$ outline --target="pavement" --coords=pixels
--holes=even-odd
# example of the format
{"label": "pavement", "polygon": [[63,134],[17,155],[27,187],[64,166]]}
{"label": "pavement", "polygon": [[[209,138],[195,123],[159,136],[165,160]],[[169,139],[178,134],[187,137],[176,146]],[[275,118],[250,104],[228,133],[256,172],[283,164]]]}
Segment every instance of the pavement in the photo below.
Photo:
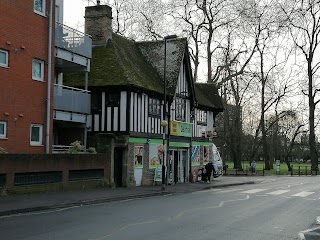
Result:
{"label": "pavement", "polygon": [[240,177],[222,176],[209,183],[200,182],[194,183],[182,183],[166,186],[164,192],[161,188],[161,185],[151,186],[145,186],[125,188],[105,188],[89,189],[74,191],[64,191],[40,193],[24,194],[4,195],[0,196],[0,216],[5,216],[9,215],[40,211],[45,211],[64,208],[108,202],[130,199],[137,198],[141,198],[171,194],[179,194],[192,192],[215,188],[222,188],[232,186],[257,183],[265,179],[250,176],[246,177]]}

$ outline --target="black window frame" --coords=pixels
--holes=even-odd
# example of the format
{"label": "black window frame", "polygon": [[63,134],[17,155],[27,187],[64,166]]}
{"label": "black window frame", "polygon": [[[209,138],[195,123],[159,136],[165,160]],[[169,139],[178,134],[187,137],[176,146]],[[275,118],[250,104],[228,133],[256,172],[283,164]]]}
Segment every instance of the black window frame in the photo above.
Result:
{"label": "black window frame", "polygon": [[176,108],[175,112],[176,116],[176,120],[184,122],[186,121],[186,99],[182,98],[176,98],[175,100]]}
{"label": "black window frame", "polygon": [[157,117],[161,116],[161,102],[160,100],[155,98],[149,97],[148,102],[148,114],[151,116],[159,116]]}

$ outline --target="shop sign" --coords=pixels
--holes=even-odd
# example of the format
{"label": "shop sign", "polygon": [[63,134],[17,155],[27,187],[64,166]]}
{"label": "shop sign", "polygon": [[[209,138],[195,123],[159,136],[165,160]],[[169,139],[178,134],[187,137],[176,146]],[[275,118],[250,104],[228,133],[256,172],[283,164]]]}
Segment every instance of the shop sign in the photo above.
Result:
{"label": "shop sign", "polygon": [[174,136],[181,136],[188,137],[192,137],[192,124],[190,123],[175,121],[170,121],[170,134]]}

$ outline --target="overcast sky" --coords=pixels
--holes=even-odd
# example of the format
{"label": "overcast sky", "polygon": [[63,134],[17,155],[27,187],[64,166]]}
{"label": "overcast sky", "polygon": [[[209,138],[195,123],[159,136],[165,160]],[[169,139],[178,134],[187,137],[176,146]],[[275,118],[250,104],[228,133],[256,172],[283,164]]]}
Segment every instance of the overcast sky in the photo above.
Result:
{"label": "overcast sky", "polygon": [[84,31],[84,21],[85,7],[89,5],[88,4],[87,1],[77,0],[64,0],[64,24],[73,28],[75,28],[81,31]]}

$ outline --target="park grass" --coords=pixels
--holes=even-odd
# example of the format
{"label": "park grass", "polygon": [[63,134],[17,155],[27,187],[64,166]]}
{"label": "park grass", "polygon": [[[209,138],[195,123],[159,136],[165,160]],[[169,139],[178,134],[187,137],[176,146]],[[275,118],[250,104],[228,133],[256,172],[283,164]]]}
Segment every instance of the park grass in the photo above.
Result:
{"label": "park grass", "polygon": [[[309,172],[311,171],[311,163],[306,163],[290,162],[290,164],[293,168],[293,174],[298,174],[300,168],[300,171],[303,175],[306,171]],[[285,175],[290,174],[292,173],[288,171],[288,167],[286,163],[281,163],[280,166],[280,172],[276,172],[277,168],[275,162],[273,165],[273,169],[269,170],[264,170],[264,173],[268,175],[270,174]],[[256,171],[259,172],[263,172],[264,166],[265,166],[264,162],[260,161],[262,162],[256,162]],[[228,167],[227,172],[231,173],[235,172],[234,166],[233,162],[227,162]],[[250,172],[250,163],[247,161],[243,162],[242,163],[242,167],[244,164],[244,171]]]}

